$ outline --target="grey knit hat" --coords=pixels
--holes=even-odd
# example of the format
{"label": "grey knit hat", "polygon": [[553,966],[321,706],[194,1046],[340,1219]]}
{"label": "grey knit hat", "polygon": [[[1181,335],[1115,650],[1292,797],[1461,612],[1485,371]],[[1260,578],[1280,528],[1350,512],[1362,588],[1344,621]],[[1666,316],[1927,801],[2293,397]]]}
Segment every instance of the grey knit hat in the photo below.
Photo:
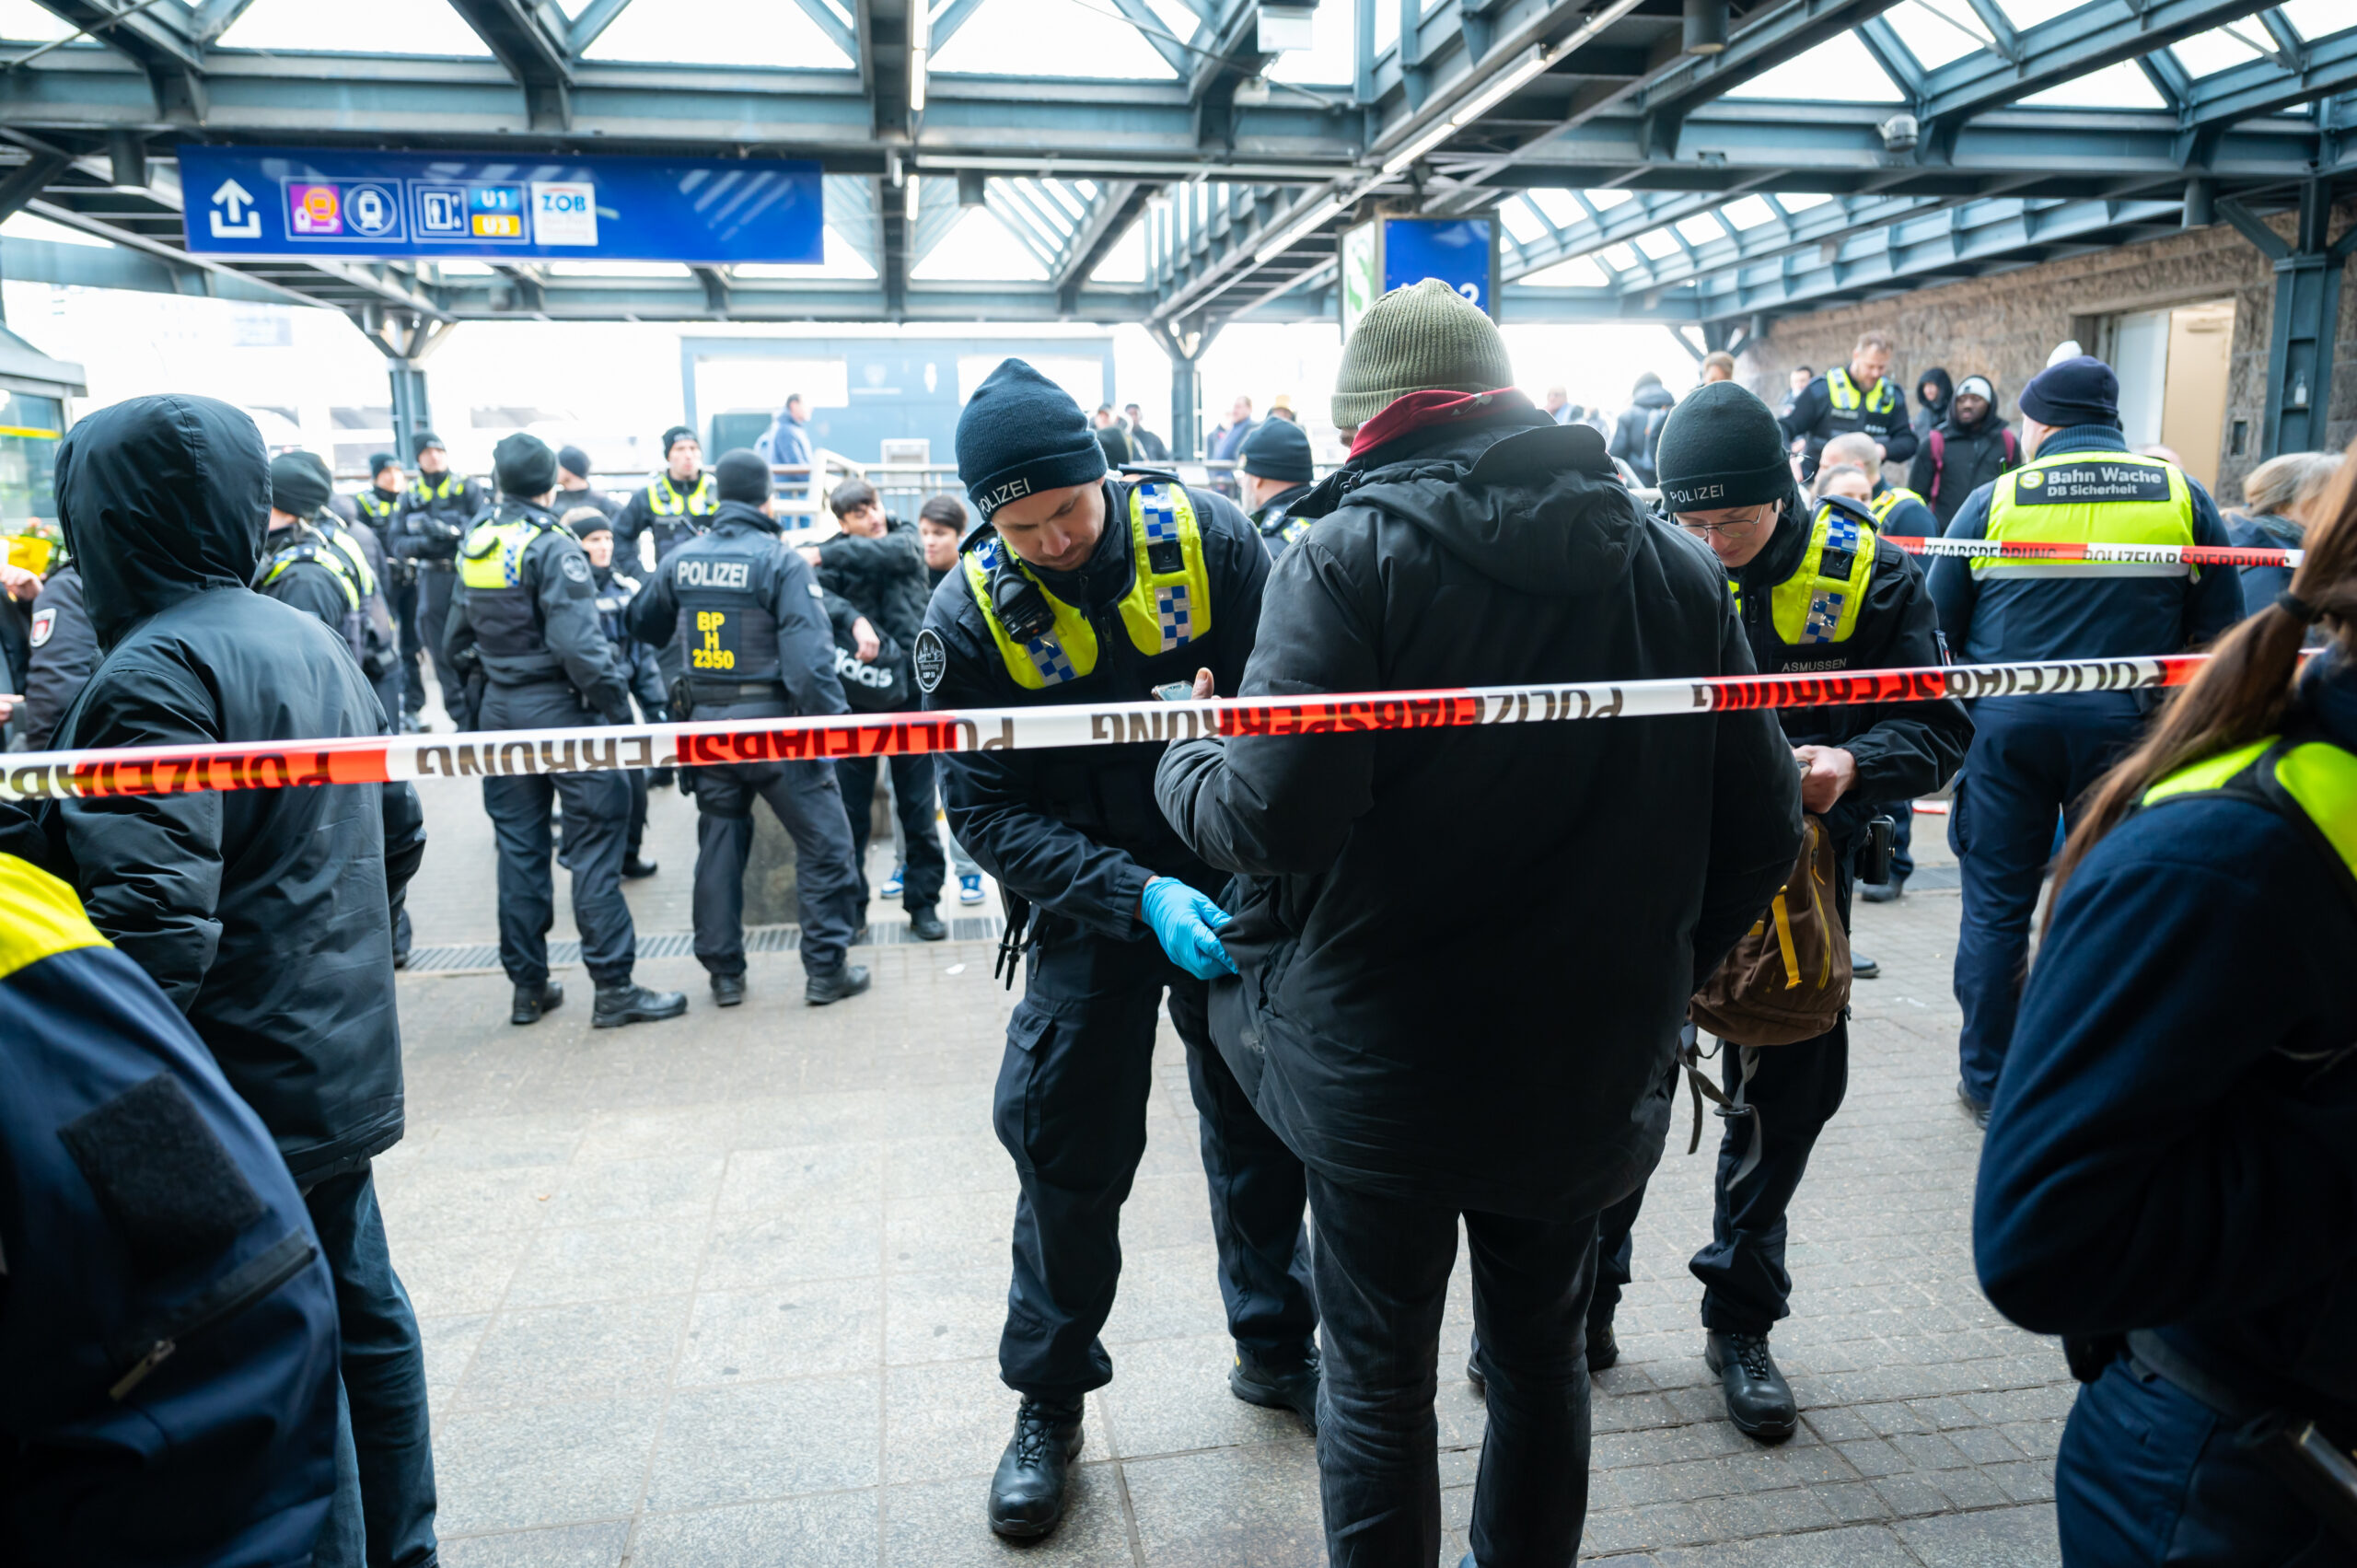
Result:
{"label": "grey knit hat", "polygon": [[1363,425],[1400,396],[1421,390],[1492,391],[1513,384],[1513,371],[1498,329],[1486,314],[1440,280],[1429,279],[1387,292],[1363,317],[1344,348],[1331,401],[1331,418],[1340,428]]}

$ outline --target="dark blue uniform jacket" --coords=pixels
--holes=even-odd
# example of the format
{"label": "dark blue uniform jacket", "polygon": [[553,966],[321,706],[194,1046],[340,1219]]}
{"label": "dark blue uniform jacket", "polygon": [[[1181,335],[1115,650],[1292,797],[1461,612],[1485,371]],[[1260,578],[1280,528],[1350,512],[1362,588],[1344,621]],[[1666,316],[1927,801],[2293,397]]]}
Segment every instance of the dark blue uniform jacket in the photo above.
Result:
{"label": "dark blue uniform jacket", "polygon": [[[1171,875],[1215,897],[1225,882],[1187,847],[1156,807],[1154,778],[1165,744],[1145,743],[1047,750],[959,752],[942,756],[947,819],[956,839],[993,878],[1030,902],[1102,935],[1132,941],[1147,935],[1137,915],[1144,885],[1154,875]],[[1209,633],[1167,654],[1146,656],[1136,648],[1115,607],[1133,581],[1129,481],[1106,481],[1106,531],[1095,555],[1077,574],[1037,573],[1065,604],[1089,607],[1099,645],[1098,664],[1089,675],[1034,692],[1019,686],[1005,667],[963,571],[952,571],[935,589],[924,627],[946,651],[946,666],[935,689],[924,693],[925,709],[956,709],[1135,702],[1150,698],[1153,688],[1211,668],[1219,694],[1237,694],[1255,641],[1270,561],[1256,530],[1232,502],[1200,489],[1188,490],[1202,537],[1213,610]],[[979,528],[964,546],[971,549],[985,534]]]}
{"label": "dark blue uniform jacket", "polygon": [[[1986,663],[2068,658],[2140,657],[2173,654],[2212,641],[2240,618],[2243,609],[2238,577],[2235,568],[2196,568],[2194,577],[2092,577],[2083,584],[2046,578],[1975,581],[1968,560],[1940,557],[1929,566],[1928,582],[1949,648],[1959,662]],[[2037,454],[2041,458],[2065,453],[2128,450],[2119,427],[2076,426],[2052,433]],[[2201,485],[2189,476],[2196,545],[2223,547],[2230,542],[2215,505]],[[1993,485],[1984,485],[1971,494],[1945,532],[1951,539],[1984,539]]]}
{"label": "dark blue uniform jacket", "polygon": [[[831,715],[850,711],[835,670],[825,595],[798,552],[784,547],[775,523],[754,505],[734,501],[721,503],[708,528],[668,554],[625,611],[632,636],[659,649],[678,637],[699,713],[724,708],[734,716]],[[705,633],[684,622],[702,610],[724,618]],[[772,684],[775,692],[756,695],[747,688]]]}
{"label": "dark blue uniform jacket", "polygon": [[[2357,1411],[2357,910],[2341,872],[2292,823],[2257,805],[2213,799],[2165,804],[2137,813],[2096,848],[2066,886],[2029,980],[1984,1144],[1973,1219],[1977,1269],[1993,1305],[2033,1331],[2090,1335],[2157,1328],[2192,1361],[2264,1398],[2271,1392],[2319,1417]],[[2293,724],[2309,718],[2341,747],[2357,747],[2357,670],[2340,663],[2312,672]]]}

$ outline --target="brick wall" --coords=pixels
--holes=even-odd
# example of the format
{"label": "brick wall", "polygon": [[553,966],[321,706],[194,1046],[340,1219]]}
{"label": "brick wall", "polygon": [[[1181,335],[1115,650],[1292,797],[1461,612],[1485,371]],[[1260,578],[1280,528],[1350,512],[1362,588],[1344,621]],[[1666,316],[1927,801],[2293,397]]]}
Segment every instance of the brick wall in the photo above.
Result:
{"label": "brick wall", "polygon": [[[2095,317],[2232,296],[2235,306],[2231,378],[2219,464],[2221,499],[2238,502],[2240,479],[2258,459],[2275,274],[2269,261],[2223,221],[2212,226],[1986,277],[1921,289],[1899,297],[1777,319],[1765,339],[1746,349],[1739,365],[1742,379],[1773,404],[1782,400],[1790,368],[1805,363],[1818,371],[1845,361],[1859,332],[1880,328],[1898,343],[1893,373],[1914,399],[1914,379],[1928,367],[1945,366],[1957,381],[1974,372],[1993,377],[2005,418],[2018,422],[2015,394],[2060,341],[2076,336],[2096,353]],[[2329,406],[2328,442],[2337,450],[2357,435],[2357,265],[2344,273]],[[2237,419],[2250,422],[2247,451],[2237,459],[2223,449]],[[2335,232],[2357,216],[2357,206],[2343,206],[2336,214]],[[2294,220],[2284,213],[2272,225],[2289,240]]]}

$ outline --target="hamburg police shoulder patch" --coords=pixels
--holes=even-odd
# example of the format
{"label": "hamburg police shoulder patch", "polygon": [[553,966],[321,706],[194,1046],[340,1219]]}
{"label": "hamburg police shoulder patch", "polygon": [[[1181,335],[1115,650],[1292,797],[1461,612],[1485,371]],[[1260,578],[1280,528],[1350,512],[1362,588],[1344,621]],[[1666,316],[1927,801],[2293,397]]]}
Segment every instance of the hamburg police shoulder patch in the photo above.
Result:
{"label": "hamburg police shoulder patch", "polygon": [[935,690],[946,671],[946,646],[936,632],[928,627],[921,631],[914,644],[912,660],[916,678],[921,690],[928,693]]}
{"label": "hamburg police shoulder patch", "polygon": [[562,554],[560,570],[565,577],[577,584],[587,584],[591,577],[591,566],[585,554],[575,552]]}
{"label": "hamburg police shoulder patch", "polygon": [[53,633],[58,613],[55,608],[52,608],[37,610],[32,617],[30,646],[36,649],[45,645]]}

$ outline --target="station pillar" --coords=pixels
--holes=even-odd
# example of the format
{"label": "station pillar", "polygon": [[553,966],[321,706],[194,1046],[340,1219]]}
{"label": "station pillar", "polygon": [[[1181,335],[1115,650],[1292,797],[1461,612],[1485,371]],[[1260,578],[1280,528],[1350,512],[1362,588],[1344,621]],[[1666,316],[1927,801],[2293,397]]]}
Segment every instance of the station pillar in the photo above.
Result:
{"label": "station pillar", "polygon": [[1192,459],[1202,455],[1202,414],[1200,362],[1216,330],[1204,326],[1184,331],[1170,322],[1148,321],[1147,331],[1170,361],[1172,374],[1169,448],[1171,459]]}
{"label": "station pillar", "polygon": [[2303,182],[2293,242],[2289,243],[2240,203],[2230,198],[2218,199],[2215,208],[2272,261],[2275,276],[2266,404],[2258,455],[2267,459],[2286,452],[2325,449],[2333,372],[2333,351],[2344,264],[2351,250],[2357,248],[2357,226],[2328,243],[2332,196],[2328,180],[2312,179]]}
{"label": "station pillar", "polygon": [[359,316],[358,324],[386,357],[392,411],[392,446],[404,468],[412,462],[412,440],[419,433],[432,428],[425,365],[426,358],[446,340],[454,323],[377,312],[373,309]]}

